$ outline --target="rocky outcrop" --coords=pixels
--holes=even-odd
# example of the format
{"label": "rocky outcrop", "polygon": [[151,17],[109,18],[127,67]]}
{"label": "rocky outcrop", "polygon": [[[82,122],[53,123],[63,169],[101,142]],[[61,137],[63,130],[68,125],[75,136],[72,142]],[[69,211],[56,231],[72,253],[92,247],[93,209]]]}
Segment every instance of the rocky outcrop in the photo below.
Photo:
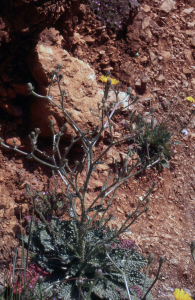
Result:
{"label": "rocky outcrop", "polygon": [[39,34],[47,27],[56,26],[57,22],[61,24],[58,28],[60,27],[62,31],[67,30],[68,24],[70,24],[71,30],[74,26],[70,23],[73,16],[78,14],[78,8],[82,0],[74,1],[59,0],[53,1],[44,0],[40,1],[32,0],[13,0],[15,1],[0,0],[0,79],[0,108],[16,118],[22,114],[25,115],[22,107],[18,108],[17,101],[23,99],[26,101],[25,97],[29,94],[28,93],[26,82],[30,80],[29,76],[29,72],[24,58],[39,41]]}
{"label": "rocky outcrop", "polygon": [[[98,88],[94,71],[90,67],[89,65],[78,59],[70,56],[68,52],[62,49],[60,45],[63,38],[59,34],[55,36],[58,38],[58,42],[53,46],[45,39],[39,42],[30,54],[27,60],[31,72],[38,85],[38,89],[37,92],[42,95],[47,95],[51,79],[52,73],[59,63],[63,63],[60,72],[62,75],[61,86],[65,91],[65,108],[68,113],[71,114],[73,119],[82,130],[98,125],[98,119],[91,114],[90,109],[91,107],[96,112],[98,102],[101,102],[102,95],[98,92]],[[60,109],[56,107],[49,101],[39,98],[34,97],[32,103],[30,110],[31,126],[33,128],[37,127],[41,129],[41,135],[45,137],[51,136],[51,131],[48,126],[51,118],[53,120],[55,133],[64,123],[68,124],[65,130],[65,138],[69,139],[71,134],[75,134],[75,132],[67,121]],[[61,105],[61,98],[57,82],[52,85],[51,93],[53,97],[52,99],[59,105]]]}

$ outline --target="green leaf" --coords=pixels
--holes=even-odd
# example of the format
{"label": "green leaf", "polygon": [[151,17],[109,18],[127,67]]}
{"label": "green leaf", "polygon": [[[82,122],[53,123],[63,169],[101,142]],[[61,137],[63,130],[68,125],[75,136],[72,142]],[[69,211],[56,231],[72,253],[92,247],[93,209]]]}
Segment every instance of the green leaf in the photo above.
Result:
{"label": "green leaf", "polygon": [[63,203],[62,201],[61,201],[57,203],[57,207],[60,208],[62,207]]}
{"label": "green leaf", "polygon": [[163,167],[170,168],[170,166],[166,161],[162,161],[160,162]]}

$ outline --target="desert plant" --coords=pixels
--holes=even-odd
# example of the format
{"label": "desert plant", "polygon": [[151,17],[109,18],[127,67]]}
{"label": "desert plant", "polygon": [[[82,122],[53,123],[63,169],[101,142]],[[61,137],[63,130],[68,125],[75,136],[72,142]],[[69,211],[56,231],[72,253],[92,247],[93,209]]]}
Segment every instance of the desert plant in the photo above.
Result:
{"label": "desert plant", "polygon": [[[135,119],[135,125],[136,123],[135,129],[139,132],[138,136],[133,139],[137,149],[136,150],[143,164],[148,160],[152,163],[152,165],[156,164],[160,168],[164,166],[168,166],[169,168],[168,162],[171,157],[171,147],[172,143],[171,138],[174,133],[170,133],[164,122],[155,124],[155,120],[152,114],[154,110],[152,107],[150,113],[147,118],[143,118],[142,116],[138,115]],[[159,152],[161,153],[159,156]],[[149,118],[149,123],[148,121]]]}
{"label": "desert plant", "polygon": [[[55,190],[50,190],[46,192],[45,191],[41,192],[40,191],[36,191],[36,199],[35,197],[36,205],[36,210],[42,212],[44,217],[49,221],[54,213],[55,213],[55,215],[59,217],[63,215],[67,210],[68,212],[68,206],[66,200],[66,198],[63,192],[64,191],[58,191],[55,187]],[[32,198],[31,197],[31,193],[33,193],[33,189],[30,189],[30,187],[28,187],[28,192],[26,193],[24,192],[25,197],[29,199],[31,204],[33,204]]]}
{"label": "desert plant", "polygon": [[105,26],[109,25],[112,30],[119,31],[126,25],[129,20],[130,16],[133,10],[134,12],[139,8],[140,4],[135,0],[89,0],[89,3],[91,10]]}
{"label": "desert plant", "polygon": [[[78,256],[75,252],[76,246],[76,239],[74,231],[74,221],[63,221],[53,217],[49,225],[52,231],[49,233],[44,222],[34,221],[32,229],[32,238],[30,251],[36,254],[33,261],[39,265],[43,269],[52,275],[42,282],[42,291],[47,290],[47,297],[52,296],[54,288],[58,290],[58,296],[67,297],[67,291],[71,295],[66,299],[77,299],[81,293],[84,299],[94,299],[98,297],[102,299],[121,299],[120,293],[124,295],[124,298],[128,298],[127,292],[125,291],[124,280],[119,271],[125,269],[125,277],[129,287],[135,284],[140,287],[143,286],[144,276],[139,269],[145,266],[145,260],[132,246],[134,245],[133,241],[129,247],[124,249],[121,247],[122,241],[117,245],[104,244],[104,248],[100,246],[98,251],[88,259],[84,268]],[[110,230],[108,227],[103,229],[98,227],[99,223],[94,225],[85,237],[86,250],[95,248],[99,244],[111,238],[116,230]],[[138,299],[136,290],[132,290],[131,295],[133,299]],[[39,293],[38,283],[33,292]],[[147,287],[151,282],[147,277]],[[27,244],[28,237],[27,235],[24,240]],[[113,263],[113,261],[118,266],[118,270]],[[109,260],[111,256],[112,261]]]}
{"label": "desert plant", "polygon": [[[28,159],[33,159],[57,172],[64,183],[63,193],[69,208],[70,221],[65,222],[53,217],[46,219],[39,204],[36,200],[37,196],[42,197],[42,195],[27,189],[33,200],[33,212],[39,217],[42,222],[31,219],[28,241],[23,239],[31,252],[35,255],[34,259],[41,268],[53,275],[45,281],[39,280],[31,292],[27,291],[29,295],[40,292],[42,299],[53,297],[53,292],[58,297],[65,297],[65,299],[76,299],[80,297],[84,299],[141,299],[133,285],[138,289],[144,286],[144,293],[142,299],[151,299],[149,291],[150,280],[139,271],[144,266],[145,261],[138,252],[131,249],[121,249],[118,239],[121,234],[125,233],[138,217],[148,210],[149,196],[156,183],[147,191],[143,199],[139,201],[135,210],[129,213],[120,227],[111,230],[108,225],[113,218],[110,208],[116,195],[117,189],[131,178],[139,174],[149,167],[156,164],[163,155],[163,150],[169,140],[167,139],[161,147],[161,140],[157,141],[159,145],[154,151],[150,151],[150,156],[142,162],[140,158],[134,158],[136,152],[135,141],[144,143],[144,139],[153,138],[153,127],[148,128],[145,122],[140,121],[137,127],[129,127],[129,132],[121,138],[114,137],[112,119],[122,102],[128,102],[127,108],[139,98],[133,96],[129,87],[125,100],[118,101],[120,86],[115,88],[111,83],[111,79],[108,79],[105,85],[104,97],[96,112],[92,112],[100,121],[100,126],[92,130],[82,131],[74,121],[71,115],[67,113],[64,101],[65,92],[61,88],[60,82],[62,77],[60,73],[61,63],[53,73],[48,96],[41,96],[35,92],[32,84],[28,84],[30,93],[35,96],[49,101],[58,107],[64,114],[68,122],[76,133],[71,139],[70,145],[62,152],[60,148],[60,139],[64,132],[66,125],[61,128],[58,133],[54,132],[52,119],[50,125],[53,136],[53,150],[51,156],[38,149],[37,142],[40,132],[38,128],[30,134],[31,146],[31,152],[27,153],[18,149],[16,145],[12,147],[5,144],[1,138],[0,143],[3,147],[12,149],[21,154],[26,155]],[[125,142],[129,145],[126,157],[121,161],[115,160],[102,187],[88,206],[85,201],[90,181],[98,165],[105,163],[105,157],[110,149]],[[73,146],[79,143],[83,150],[80,161],[76,161],[71,166],[68,156]],[[107,146],[98,155],[94,150],[104,131],[108,132],[109,137]],[[58,84],[61,97],[61,105],[56,104],[50,95],[52,84]],[[117,101],[109,102],[109,88],[114,90]],[[129,115],[131,123],[138,124],[135,120],[135,113]],[[80,174],[84,179],[83,184],[79,178]],[[78,206],[81,210],[81,216],[77,212]],[[112,244],[119,244],[115,249]],[[158,271],[157,280],[159,275]]]}

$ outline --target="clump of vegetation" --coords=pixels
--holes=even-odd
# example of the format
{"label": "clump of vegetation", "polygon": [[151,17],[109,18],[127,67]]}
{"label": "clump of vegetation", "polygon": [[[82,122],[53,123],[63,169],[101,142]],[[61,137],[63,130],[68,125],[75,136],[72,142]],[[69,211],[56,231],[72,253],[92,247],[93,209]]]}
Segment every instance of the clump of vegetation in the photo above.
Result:
{"label": "clump of vegetation", "polygon": [[[152,108],[148,118],[144,118],[139,114],[135,119],[135,129],[140,133],[134,139],[134,144],[137,152],[143,164],[147,161],[150,161],[150,165],[157,165],[158,169],[162,169],[162,167],[169,167],[169,163],[168,163],[171,158],[171,151],[172,139],[173,133],[169,132],[169,131],[164,122],[155,124],[155,120],[152,114],[155,109]],[[148,121],[149,117],[151,120]],[[131,115],[130,118],[131,120]]]}
{"label": "clump of vegetation", "polygon": [[[158,162],[162,157],[163,149],[158,147],[152,152],[151,148],[154,128],[141,121],[137,127],[135,112],[129,115],[132,126],[128,127],[129,131],[122,138],[114,137],[112,119],[122,102],[128,103],[126,108],[138,101],[138,97],[133,97],[130,87],[124,100],[118,101],[118,95],[121,89],[118,85],[115,89],[109,78],[105,85],[104,97],[96,112],[92,112],[100,121],[100,126],[92,130],[82,131],[67,112],[64,100],[64,92],[61,88],[61,63],[53,73],[48,96],[42,96],[37,94],[31,84],[29,84],[30,93],[35,96],[49,101],[61,109],[67,120],[76,133],[72,138],[69,146],[61,151],[60,144],[60,139],[64,132],[66,124],[55,134],[52,120],[50,126],[53,135],[53,150],[51,155],[45,153],[38,149],[37,142],[40,131],[37,127],[30,135],[32,148],[30,153],[25,153],[16,147],[10,147],[0,140],[0,144],[6,148],[12,149],[21,154],[26,155],[28,159],[33,159],[49,167],[61,177],[63,184],[63,198],[68,206],[69,216],[70,221],[63,221],[52,215],[52,207],[48,204],[49,198],[37,191],[27,190],[33,201],[32,214],[27,227],[28,236],[22,238],[22,245],[27,247],[27,257],[23,261],[20,269],[24,269],[25,275],[28,270],[29,255],[33,255],[33,262],[50,276],[39,278],[33,288],[28,287],[32,280],[25,281],[21,292],[17,295],[15,299],[53,299],[54,295],[58,299],[127,299],[142,300],[151,299],[150,291],[159,276],[160,271],[164,258],[160,259],[158,272],[152,284],[148,277],[149,268],[153,260],[153,256],[148,258],[145,276],[139,271],[146,264],[146,260],[133,247],[133,241],[120,240],[120,235],[125,233],[136,220],[148,210],[149,197],[156,184],[155,182],[138,203],[134,211],[128,213],[123,222],[118,228],[110,229],[109,224],[114,217],[110,210],[118,188],[132,178]],[[97,167],[106,162],[106,155],[111,148],[122,143],[129,145],[126,155],[121,162],[115,160],[102,187],[97,192],[89,205],[85,204],[91,178]],[[134,158],[137,150],[135,146],[136,140],[143,149],[149,136],[150,140],[149,149],[150,156],[146,159]],[[82,149],[80,161],[70,163],[68,156],[73,146],[79,143]],[[61,97],[61,105],[56,104],[50,95],[52,84],[58,84]],[[107,145],[102,151],[94,151],[105,129],[109,134]],[[109,102],[109,89],[114,89],[117,101]],[[15,270],[16,259],[14,257],[13,270]],[[165,149],[168,139],[162,143]],[[63,203],[60,199],[54,198],[59,200],[59,206]],[[59,208],[55,199],[56,210]],[[80,175],[84,180],[80,181]],[[51,217],[47,218],[49,212]]]}
{"label": "clump of vegetation", "polygon": [[116,31],[118,31],[122,29],[128,22],[132,12],[134,12],[139,8],[140,4],[135,0],[89,0],[90,7],[93,12],[102,23],[106,26],[110,26],[110,28]]}
{"label": "clump of vegetation", "polygon": [[68,212],[68,207],[65,195],[64,195],[63,191],[57,191],[57,189],[53,190],[50,190],[46,192],[34,191],[36,196],[36,197],[31,198],[30,194],[31,195],[34,194],[32,189],[28,188],[28,193],[24,193],[26,198],[29,198],[31,204],[33,198],[36,203],[36,211],[38,212],[42,212],[43,215],[45,219],[50,220],[51,218],[54,214],[59,217],[63,215],[67,210]]}
{"label": "clump of vegetation", "polygon": [[[145,259],[132,247],[132,243],[124,249],[120,246],[123,244],[122,240],[112,248],[113,236],[117,230],[110,230],[109,227],[102,228],[97,222],[92,226],[90,231],[83,235],[85,246],[85,256],[90,255],[86,261],[81,260],[78,253],[76,237],[74,228],[75,226],[74,221],[63,221],[53,217],[47,228],[45,223],[38,221],[33,221],[31,229],[31,241],[29,250],[34,253],[34,257],[33,261],[44,270],[51,275],[45,279],[41,285],[42,292],[50,286],[46,297],[52,297],[54,288],[58,290],[57,297],[63,297],[67,299],[77,299],[82,293],[84,299],[122,299],[119,293],[123,293],[123,299],[128,299],[128,295],[125,286],[123,277],[114,264],[120,269],[125,271],[128,285],[130,289],[132,285],[143,286],[145,275],[139,271],[144,267],[146,263]],[[132,290],[131,295],[132,299],[139,299],[136,290]],[[39,294],[39,284],[37,283],[33,292]],[[28,244],[29,236],[26,236],[24,240],[27,246]],[[147,287],[151,284],[151,280],[147,279]],[[97,251],[92,252],[96,247]],[[67,292],[70,296],[67,298]],[[29,227],[26,229],[29,231]]]}

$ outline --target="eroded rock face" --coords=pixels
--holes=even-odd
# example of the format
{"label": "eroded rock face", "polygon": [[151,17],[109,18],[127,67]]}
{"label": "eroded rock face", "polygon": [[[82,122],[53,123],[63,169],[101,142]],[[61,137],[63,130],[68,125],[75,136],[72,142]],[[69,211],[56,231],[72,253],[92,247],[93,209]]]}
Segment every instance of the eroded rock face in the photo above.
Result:
{"label": "eroded rock face", "polygon": [[[31,72],[38,85],[38,90],[35,91],[42,95],[47,95],[51,79],[52,73],[59,63],[63,63],[60,72],[63,76],[61,83],[61,88],[65,90],[65,108],[67,112],[72,114],[72,118],[81,129],[85,130],[89,127],[95,126],[99,124],[98,120],[90,113],[90,107],[92,107],[95,112],[97,109],[97,105],[101,100],[102,96],[98,92],[98,88],[94,72],[89,65],[78,59],[70,56],[68,52],[62,49],[60,45],[62,38],[58,33],[58,43],[53,46],[45,41],[44,44],[41,40],[28,57],[28,63]],[[37,127],[41,129],[41,136],[48,137],[52,135],[49,126],[49,119],[53,120],[55,132],[58,132],[59,128],[67,121],[60,109],[54,106],[51,102],[35,97],[32,102],[30,114],[32,128]],[[61,98],[59,92],[58,84],[54,83],[51,90],[52,98],[58,105],[61,105]],[[76,133],[67,122],[64,138],[69,139],[71,135]]]}

